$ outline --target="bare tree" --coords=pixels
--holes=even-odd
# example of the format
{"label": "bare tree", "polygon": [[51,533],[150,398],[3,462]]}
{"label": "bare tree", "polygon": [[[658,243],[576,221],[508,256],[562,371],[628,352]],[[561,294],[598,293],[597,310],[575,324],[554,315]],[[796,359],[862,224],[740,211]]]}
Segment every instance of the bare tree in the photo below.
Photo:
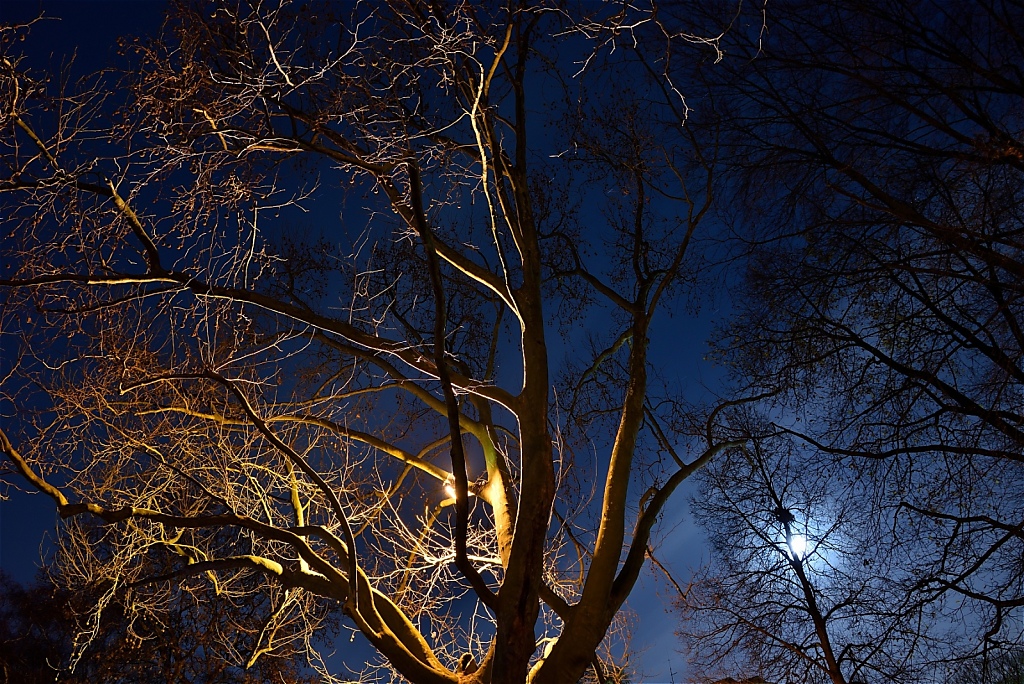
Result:
{"label": "bare tree", "polygon": [[[720,437],[713,421],[688,432],[672,395],[648,378],[651,327],[659,309],[688,293],[698,269],[693,237],[710,204],[714,148],[701,148],[678,122],[683,105],[665,70],[671,40],[651,7],[552,4],[386,3],[214,3],[175,1],[160,38],[129,46],[133,67],[121,80],[102,74],[80,85],[27,72],[11,50],[23,28],[3,31],[1,197],[4,215],[2,450],[13,473],[53,499],[64,521],[60,561],[67,575],[132,596],[135,609],[156,611],[160,596],[210,587],[221,601],[266,607],[266,627],[242,659],[251,664],[277,649],[279,634],[316,634],[333,605],[379,651],[381,666],[412,682],[566,682],[620,671],[598,656],[645,562],[656,521],[680,483],[743,436]],[[550,340],[560,332],[567,364]]]}
{"label": "bare tree", "polygon": [[260,635],[267,607],[255,602],[235,606],[213,599],[209,591],[174,592],[161,597],[158,610],[136,612],[131,601],[120,601],[107,607],[98,617],[94,612],[96,596],[65,590],[44,576],[28,587],[20,586],[5,574],[0,574],[0,669],[4,682],[32,684],[55,681],[72,684],[102,681],[111,684],[156,681],[237,684],[278,681],[310,683],[317,680],[297,656],[302,648],[288,648],[289,637],[302,636],[282,630],[274,656],[261,658],[250,668],[233,664],[231,654],[251,651],[251,643]]}
{"label": "bare tree", "polygon": [[985,658],[978,661],[963,664],[947,681],[951,684],[967,684],[967,682],[985,684],[1014,684],[1024,678],[1024,654],[1019,650],[1010,650],[992,658]]}
{"label": "bare tree", "polygon": [[768,681],[843,684],[872,681],[913,682],[934,674],[933,663],[947,656],[950,645],[944,638],[942,622],[927,610],[927,603],[906,589],[917,580],[913,573],[916,548],[894,543],[892,529],[880,534],[875,484],[827,466],[827,459],[789,436],[768,432],[763,420],[750,448],[729,453],[701,473],[701,486],[693,507],[696,520],[709,531],[713,560],[693,577],[679,603],[683,619],[680,633],[696,667],[694,675],[719,676],[724,672],[754,671]]}
{"label": "bare tree", "polygon": [[[1019,2],[864,2],[847,3],[775,2],[763,32],[760,8],[719,20],[743,28],[731,34],[718,70],[706,79],[725,127],[723,140],[736,175],[730,188],[733,227],[748,246],[749,266],[735,299],[740,316],[719,335],[717,348],[739,387],[772,395],[762,408],[780,430],[801,440],[811,455],[803,469],[834,478],[824,500],[851,500],[846,483],[861,482],[857,497],[874,513],[858,515],[877,562],[887,563],[883,576],[901,578],[903,598],[845,607],[868,613],[900,606],[909,625],[919,616],[937,615],[920,635],[947,640],[946,649],[931,653],[933,663],[1021,646],[1024,599],[1024,354],[1021,285],[1024,280],[1024,223],[1021,216],[1024,81],[1019,66],[1024,46],[1024,9]],[[915,650],[897,641],[892,654],[913,661]],[[841,606],[851,584],[825,596]]]}

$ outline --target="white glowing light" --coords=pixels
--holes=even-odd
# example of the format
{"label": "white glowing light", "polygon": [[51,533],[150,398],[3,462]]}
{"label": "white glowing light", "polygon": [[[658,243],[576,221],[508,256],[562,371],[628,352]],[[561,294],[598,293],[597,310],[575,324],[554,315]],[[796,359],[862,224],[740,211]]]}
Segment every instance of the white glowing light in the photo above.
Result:
{"label": "white glowing light", "polygon": [[456,491],[454,485],[451,484],[447,484],[444,486],[444,490],[448,497],[454,499],[456,496]]}
{"label": "white glowing light", "polygon": [[806,554],[807,541],[805,535],[794,534],[789,537],[788,545],[795,560],[802,560]]}

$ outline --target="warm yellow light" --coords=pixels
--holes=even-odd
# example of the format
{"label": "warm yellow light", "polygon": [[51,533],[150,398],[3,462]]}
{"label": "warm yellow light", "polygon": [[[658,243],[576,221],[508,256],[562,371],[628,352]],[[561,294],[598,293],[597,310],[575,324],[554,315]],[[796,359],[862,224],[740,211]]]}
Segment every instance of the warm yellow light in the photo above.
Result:
{"label": "warm yellow light", "polygon": [[454,499],[456,495],[456,491],[454,485],[450,484],[445,484],[444,490],[448,497]]}

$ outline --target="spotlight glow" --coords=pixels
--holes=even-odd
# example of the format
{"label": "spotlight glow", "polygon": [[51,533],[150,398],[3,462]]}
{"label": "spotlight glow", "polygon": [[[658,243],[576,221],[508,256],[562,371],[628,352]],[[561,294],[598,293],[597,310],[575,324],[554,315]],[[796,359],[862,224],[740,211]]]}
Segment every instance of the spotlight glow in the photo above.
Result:
{"label": "spotlight glow", "polygon": [[807,541],[805,535],[794,534],[789,537],[788,545],[795,560],[802,560],[805,556],[807,545]]}

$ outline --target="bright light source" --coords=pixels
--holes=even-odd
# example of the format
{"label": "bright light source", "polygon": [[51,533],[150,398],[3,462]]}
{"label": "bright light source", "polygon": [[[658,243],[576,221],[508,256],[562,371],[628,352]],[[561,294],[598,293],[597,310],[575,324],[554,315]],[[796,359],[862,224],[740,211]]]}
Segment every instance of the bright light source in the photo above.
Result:
{"label": "bright light source", "polygon": [[454,499],[456,496],[456,492],[455,488],[453,484],[445,484],[444,490],[448,497]]}
{"label": "bright light source", "polygon": [[807,541],[805,535],[794,534],[789,537],[788,545],[795,560],[802,560],[806,554]]}

